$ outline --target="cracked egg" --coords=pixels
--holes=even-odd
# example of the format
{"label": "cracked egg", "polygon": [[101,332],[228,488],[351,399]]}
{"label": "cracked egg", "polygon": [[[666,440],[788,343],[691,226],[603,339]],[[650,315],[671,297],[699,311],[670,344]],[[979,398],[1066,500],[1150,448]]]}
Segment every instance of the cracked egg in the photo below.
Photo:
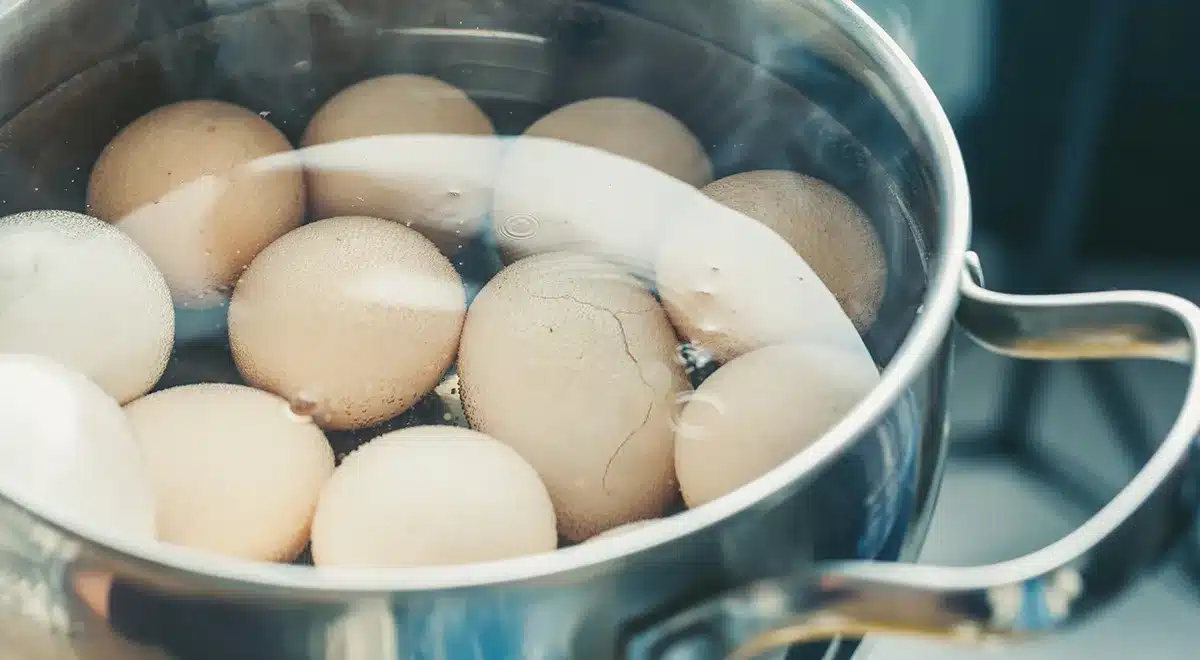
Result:
{"label": "cracked egg", "polygon": [[672,410],[688,383],[675,355],[678,341],[662,307],[642,282],[610,263],[593,257],[558,251],[526,258],[501,271],[478,295],[467,314],[459,354],[459,368],[465,413],[472,427],[511,446],[537,470],[552,497],[562,536],[578,542],[628,523],[661,515],[677,495],[674,473]]}

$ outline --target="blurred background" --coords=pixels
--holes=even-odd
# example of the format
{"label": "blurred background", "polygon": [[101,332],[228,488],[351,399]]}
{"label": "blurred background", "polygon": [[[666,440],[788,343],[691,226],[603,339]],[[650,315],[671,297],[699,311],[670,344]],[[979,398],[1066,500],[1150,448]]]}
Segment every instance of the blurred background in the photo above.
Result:
{"label": "blurred background", "polygon": [[[1200,300],[1200,215],[1194,211],[1200,142],[1200,67],[1191,50],[1200,18],[1200,3],[1158,0],[858,0],[912,55],[952,117],[965,155],[974,203],[975,243],[992,288],[1014,292],[1058,292],[1137,287],[1164,290]],[[1182,400],[1184,369],[1168,365],[1097,363],[1035,367],[990,356],[960,337],[952,399],[952,461],[920,561],[967,565],[1013,558],[1061,537],[1088,517],[1119,489],[1172,422]],[[875,640],[863,651],[870,660],[1005,658],[1169,659],[1194,657],[1200,618],[1200,529],[1173,562],[1114,609],[1067,635],[999,652],[976,652],[907,641]]]}

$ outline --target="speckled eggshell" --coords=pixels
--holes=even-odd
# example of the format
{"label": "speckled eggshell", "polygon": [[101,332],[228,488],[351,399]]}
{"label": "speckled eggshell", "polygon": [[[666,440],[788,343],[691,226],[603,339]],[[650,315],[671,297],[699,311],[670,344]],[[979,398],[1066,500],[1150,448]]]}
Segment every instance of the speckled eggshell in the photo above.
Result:
{"label": "speckled eggshell", "polygon": [[90,213],[119,227],[142,247],[166,278],[178,306],[205,308],[219,305],[243,270],[263,247],[302,222],[304,214],[304,186],[301,166],[263,168],[257,166],[265,159],[292,151],[287,138],[264,118],[245,108],[223,102],[202,100],[181,102],[156,109],[124,128],[105,148],[91,172],[87,201]]}
{"label": "speckled eggshell", "polygon": [[466,297],[461,278],[444,255],[426,238],[398,223],[369,217],[343,217],[318,221],[291,232],[263,251],[247,270],[235,290],[229,312],[229,336],[234,359],[246,382],[280,395],[310,412],[323,428],[341,430],[368,428],[404,412],[437,385],[454,361],[466,311]]}
{"label": "speckled eggshell", "polygon": [[712,181],[712,168],[703,146],[686,126],[666,112],[639,100],[605,97],[577,102],[559,109],[540,119],[508,148],[497,182],[492,217],[496,243],[508,262],[533,254],[559,250],[583,251],[641,267],[643,261],[651,261],[663,218],[653,199],[665,185],[648,176],[631,182],[625,171],[631,168],[588,153],[598,150],[655,170],[694,188]]}
{"label": "speckled eggshell", "polygon": [[499,560],[553,551],[558,544],[554,506],[536,471],[509,446],[469,429],[429,426],[404,429],[379,436],[346,457],[322,492],[313,526],[312,547],[316,566],[365,567],[404,567],[465,564]]}
{"label": "speckled eggshell", "polygon": [[53,210],[20,213],[0,219],[0,346],[0,352],[29,353],[47,356],[87,376],[119,403],[129,402],[151,390],[165,371],[173,347],[175,320],[170,293],[162,275],[134,241],[107,223],[82,214]]}
{"label": "speckled eggshell", "polygon": [[715,360],[724,363],[753,350],[776,344],[798,342],[844,348],[869,359],[863,340],[831,291],[807,262],[781,236],[758,221],[700,194],[697,199],[689,200],[687,221],[673,224],[663,238],[656,265],[657,290],[680,336],[710,352]]}
{"label": "speckled eggshell", "polygon": [[131,541],[152,541],[155,536],[155,496],[147,464],[133,431],[116,401],[85,376],[53,360],[37,355],[0,353],[0,414],[5,430],[0,436],[0,491],[25,506],[62,523],[85,526],[89,530]]}
{"label": "speckled eggshell", "polygon": [[[462,90],[432,77],[398,73],[362,81],[340,92],[323,105],[308,125],[302,143],[306,150],[306,166],[311,212],[316,219],[361,214],[405,223],[430,238],[445,253],[452,256],[465,241],[479,232],[491,202],[491,190],[501,147],[499,140],[456,140],[447,136],[495,136],[491,120]],[[386,136],[413,136],[408,140],[382,139]],[[338,144],[335,149],[313,149]]]}
{"label": "speckled eggshell", "polygon": [[777,467],[818,440],[868,394],[880,379],[876,364],[856,353],[818,345],[786,344],[764,348],[742,356],[720,367],[693,393],[678,418],[675,443],[675,465],[684,500],[690,508],[699,506],[732,492]]}
{"label": "speckled eggshell", "polygon": [[803,257],[831,291],[859,330],[864,332],[873,322],[884,297],[887,269],[886,260],[880,240],[866,215],[850,198],[832,186],[818,179],[790,171],[764,170],[732,175],[709,184],[702,191],[711,198],[762,223],[777,233]]}
{"label": "speckled eggshell", "polygon": [[180,546],[250,560],[284,562],[293,560],[308,542],[311,521],[322,488],[334,469],[334,455],[322,432],[310,419],[294,414],[284,399],[246,386],[222,384],[200,384],[158,391],[125,406],[125,412],[146,455],[159,506],[158,531],[160,540]]}
{"label": "speckled eggshell", "polygon": [[550,253],[524,259],[503,270],[482,290],[469,311],[460,350],[459,373],[465,410],[472,427],[512,446],[538,470],[554,502],[562,535],[578,542],[622,524],[660,515],[675,496],[671,418],[673,404],[687,385],[675,355],[676,339],[664,312],[645,286],[622,270],[598,258],[568,253]]}

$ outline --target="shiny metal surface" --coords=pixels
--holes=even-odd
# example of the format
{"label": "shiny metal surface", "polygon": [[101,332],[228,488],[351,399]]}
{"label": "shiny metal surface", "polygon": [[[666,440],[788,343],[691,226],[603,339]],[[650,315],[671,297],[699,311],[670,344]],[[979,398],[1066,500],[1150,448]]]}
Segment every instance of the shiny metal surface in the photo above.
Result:
{"label": "shiny metal surface", "polygon": [[[832,564],[828,561],[893,559],[917,545],[942,470],[948,331],[954,315],[985,343],[1016,354],[1055,358],[1142,355],[1191,359],[1195,310],[1183,302],[1155,294],[1037,299],[1000,296],[963,281],[969,230],[968,184],[952,131],[931,92],[899,49],[851,3],[838,0],[630,0],[614,3],[555,0],[384,0],[200,1],[24,0],[0,15],[0,189],[6,209],[79,206],[85,169],[117,128],[159,103],[201,94],[235,99],[268,113],[293,138],[316,107],[338,88],[373,73],[404,69],[433,73],[459,85],[514,127],[574,97],[631,94],[664,106],[693,127],[727,169],[746,165],[739,143],[753,143],[760,163],[803,167],[851,191],[878,224],[893,269],[882,323],[865,340],[886,370],[879,388],[814,447],[735,494],[638,532],[537,557],[452,569],[355,572],[254,564],[109,539],[82,539],[68,529],[0,499],[0,655],[33,658],[314,658],[660,658],[673,646],[685,657],[706,657],[884,629],[941,636],[974,625],[970,640],[1019,629],[1022,602],[1048,572],[1081,578],[1055,582],[1077,596],[1071,615],[1100,604],[1160,555],[1185,520],[1174,478],[1198,413],[1192,402],[1154,460],[1112,506],[1064,542],[1014,564],[952,571],[887,563]],[[215,330],[202,318],[188,326],[205,371],[176,376],[214,378],[204,338]],[[794,657],[822,657],[824,646],[798,649]],[[809,621],[807,636],[787,628],[800,617]],[[1012,620],[1013,585],[1026,589]],[[1047,627],[1069,617],[1037,620]]]}
{"label": "shiny metal surface", "polygon": [[[1176,423],[1136,477],[1108,504],[1083,525],[1058,542],[1024,557],[988,566],[954,568],[870,562],[825,563],[787,582],[769,582],[706,606],[722,613],[714,619],[739,620],[739,635],[752,637],[732,657],[748,659],[775,648],[844,636],[917,635],[964,643],[1010,641],[1077,623],[1112,600],[1175,544],[1188,527],[1188,515],[1198,504],[1195,488],[1185,488],[1186,479],[1194,475],[1195,440],[1200,427],[1200,371],[1195,367],[1200,340],[1200,308],[1183,299],[1163,293],[1126,291],[1048,296],[1014,296],[983,289],[982,272],[974,254],[969,252],[957,320],[978,343],[997,353],[1021,359],[1157,359],[1187,365],[1190,369],[1188,390]],[[670,638],[709,618],[702,607],[652,632]],[[755,637],[746,634],[756,627],[766,631]]]}

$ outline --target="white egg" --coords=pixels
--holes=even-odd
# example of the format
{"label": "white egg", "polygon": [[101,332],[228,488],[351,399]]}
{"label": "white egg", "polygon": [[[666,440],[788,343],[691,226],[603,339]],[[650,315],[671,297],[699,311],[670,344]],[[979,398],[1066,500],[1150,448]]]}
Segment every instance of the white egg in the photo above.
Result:
{"label": "white egg", "polygon": [[0,352],[42,354],[84,374],[120,403],[131,401],[152,389],[165,370],[173,347],[174,313],[169,290],[163,277],[133,240],[108,223],[81,214],[64,211],[35,211],[0,217]]}
{"label": "white egg", "polygon": [[376,438],[348,456],[323,489],[312,528],[312,555],[317,566],[396,567],[463,564],[497,560],[554,551],[558,542],[555,511],[546,488],[534,468],[509,446],[478,432],[455,427],[425,426],[395,431]]}
{"label": "white egg", "polygon": [[4,354],[0,356],[0,419],[4,419],[4,432],[0,437],[0,492],[31,509],[64,523],[143,540],[155,538],[155,504],[151,479],[132,428],[116,401],[84,376],[45,357],[20,354]]}

